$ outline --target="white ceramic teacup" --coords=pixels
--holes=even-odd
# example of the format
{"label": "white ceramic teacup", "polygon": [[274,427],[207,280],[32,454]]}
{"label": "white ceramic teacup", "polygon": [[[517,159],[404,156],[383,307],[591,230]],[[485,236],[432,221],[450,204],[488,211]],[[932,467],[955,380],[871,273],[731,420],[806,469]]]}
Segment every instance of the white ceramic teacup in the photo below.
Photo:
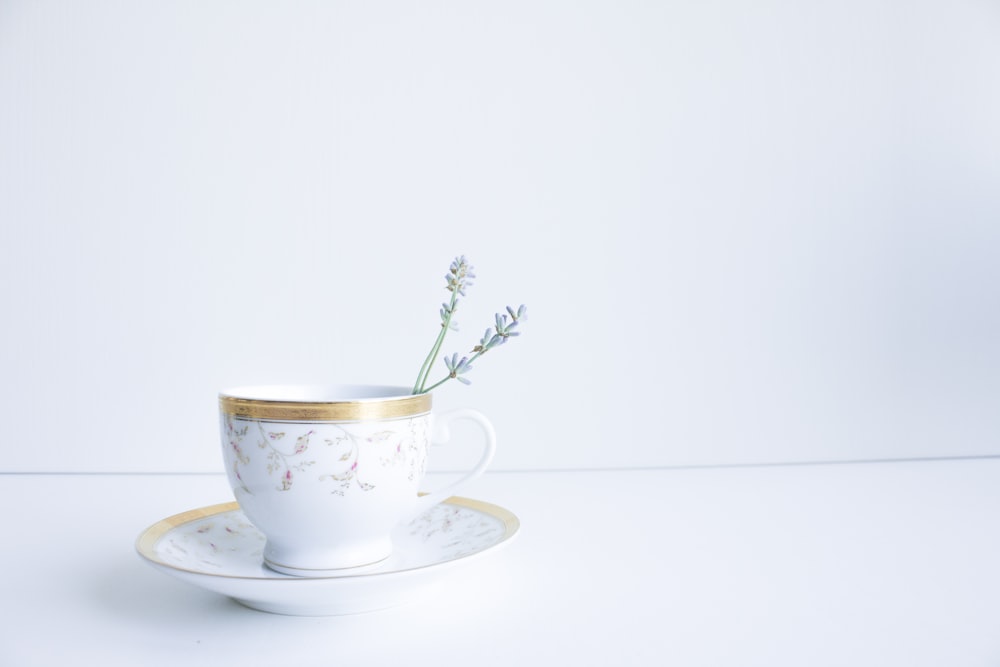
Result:
{"label": "white ceramic teacup", "polygon": [[418,492],[426,467],[432,422],[430,394],[412,395],[406,387],[362,385],[314,386],[248,386],[219,393],[223,454],[230,483],[242,510],[267,538],[263,559],[269,567],[283,573],[304,576],[320,576],[340,570],[375,563],[388,557],[392,550],[390,534],[396,524],[412,518],[451,495],[457,487],[484,472],[495,452],[495,435],[491,423],[476,410],[457,410],[433,416],[445,434],[449,420],[470,419],[482,428],[485,438],[484,453],[475,467],[461,479],[442,490],[421,497]]}

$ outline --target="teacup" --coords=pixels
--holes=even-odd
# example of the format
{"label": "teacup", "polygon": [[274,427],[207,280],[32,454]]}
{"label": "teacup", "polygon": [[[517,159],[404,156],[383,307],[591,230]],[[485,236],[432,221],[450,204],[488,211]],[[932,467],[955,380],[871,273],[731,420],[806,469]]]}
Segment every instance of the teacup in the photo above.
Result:
{"label": "teacup", "polygon": [[219,396],[223,452],[228,477],[238,503],[250,521],[266,536],[264,563],[278,572],[303,576],[321,576],[379,562],[392,554],[391,532],[397,524],[413,518],[452,495],[459,486],[481,474],[491,462],[495,449],[495,434],[491,423],[478,411],[464,409],[435,415],[440,432],[447,433],[447,422],[464,418],[478,423],[484,434],[484,451],[478,463],[463,478],[441,490],[422,496],[418,490],[426,469],[432,427],[431,394],[414,395],[405,387],[362,385],[314,386],[246,386],[224,391]]}

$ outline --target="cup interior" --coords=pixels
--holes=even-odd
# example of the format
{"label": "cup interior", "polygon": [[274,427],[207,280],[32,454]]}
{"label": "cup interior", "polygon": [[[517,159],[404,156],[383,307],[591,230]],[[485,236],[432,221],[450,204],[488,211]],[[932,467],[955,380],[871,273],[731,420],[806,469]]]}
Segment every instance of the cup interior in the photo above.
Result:
{"label": "cup interior", "polygon": [[220,396],[238,399],[260,401],[318,403],[330,403],[386,400],[409,398],[413,396],[411,387],[384,385],[363,385],[343,384],[341,385],[257,385],[232,388],[220,392]]}

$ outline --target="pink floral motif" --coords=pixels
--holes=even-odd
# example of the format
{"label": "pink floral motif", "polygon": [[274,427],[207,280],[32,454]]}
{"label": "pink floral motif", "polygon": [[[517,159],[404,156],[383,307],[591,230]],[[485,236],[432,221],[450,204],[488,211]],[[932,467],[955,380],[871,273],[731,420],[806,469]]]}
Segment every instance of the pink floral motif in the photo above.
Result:
{"label": "pink floral motif", "polygon": [[[331,447],[339,447],[345,445],[350,447],[339,457],[338,462],[351,462],[345,471],[320,475],[320,480],[329,479],[339,483],[331,492],[342,497],[354,481],[364,492],[375,488],[373,484],[362,481],[357,475],[358,463],[360,452],[359,437],[339,426],[338,428],[343,434],[332,439],[326,439],[325,443]],[[363,439],[368,442],[384,439],[390,435],[391,431],[383,431]]]}
{"label": "pink floral motif", "polygon": [[233,417],[227,414],[225,418],[225,423],[227,439],[230,447],[233,453],[233,473],[242,490],[247,493],[251,493],[244,481],[240,473],[240,465],[247,465],[250,461],[249,457],[244,453],[241,445],[248,432],[249,424],[244,424],[242,428],[237,428],[233,421]]}
{"label": "pink floral motif", "polygon": [[422,474],[423,458],[416,455],[420,451],[414,431],[413,420],[409,420],[409,433],[403,433],[393,430],[381,430],[365,437],[359,436],[342,427],[337,427],[342,434],[334,438],[325,440],[326,446],[345,449],[337,462],[350,463],[343,470],[322,475],[321,480],[331,480],[337,483],[331,493],[343,496],[348,489],[355,484],[363,491],[375,489],[375,485],[360,478],[358,470],[358,463],[361,447],[378,445],[395,441],[395,446],[391,448],[392,455],[380,457],[379,463],[382,468],[393,468],[400,465],[405,465],[409,459],[411,466],[408,478],[413,480],[416,474],[415,466],[419,457]]}
{"label": "pink floral motif", "polygon": [[233,422],[232,415],[226,415],[226,430],[227,438],[237,460],[244,465],[250,461],[243,451],[241,445],[249,429],[249,425],[244,425],[242,429],[237,429]]}
{"label": "pink floral motif", "polygon": [[[231,476],[235,490],[252,495],[251,487],[260,481],[255,475],[244,480],[249,470],[257,470],[275,480],[277,491],[290,491],[295,485],[317,481],[332,482],[331,493],[342,496],[350,489],[366,492],[374,489],[378,480],[372,469],[400,469],[412,482],[422,475],[426,466],[426,419],[420,418],[385,424],[380,430],[364,431],[365,425],[354,427],[348,424],[324,423],[304,426],[313,428],[305,432],[296,429],[294,424],[277,424],[225,415],[224,441],[227,445],[227,465],[231,465]],[[257,433],[256,444],[260,453],[256,459],[246,441],[250,427]],[[320,467],[319,474],[303,476],[309,467]],[[326,445],[317,451],[317,438]]]}
{"label": "pink floral motif", "polygon": [[315,464],[315,460],[290,461],[307,451],[309,447],[309,440],[314,431],[310,431],[298,437],[291,453],[285,453],[272,443],[282,440],[285,436],[285,432],[277,432],[265,431],[263,425],[258,422],[258,426],[260,433],[259,448],[268,450],[267,457],[267,471],[270,475],[275,472],[281,472],[279,490],[286,491],[292,488],[293,480],[293,470],[300,471]]}

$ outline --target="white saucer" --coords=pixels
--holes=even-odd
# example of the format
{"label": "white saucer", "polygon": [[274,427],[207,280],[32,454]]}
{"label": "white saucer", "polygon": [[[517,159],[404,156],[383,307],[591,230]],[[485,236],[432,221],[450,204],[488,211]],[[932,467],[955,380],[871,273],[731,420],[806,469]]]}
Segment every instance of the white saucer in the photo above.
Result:
{"label": "white saucer", "polygon": [[411,601],[454,566],[509,542],[520,526],[517,517],[503,507],[454,496],[393,532],[394,552],[388,559],[368,567],[347,569],[341,574],[318,577],[302,577],[280,574],[263,565],[264,536],[250,523],[235,502],[204,507],[169,517],[147,528],[135,543],[139,554],[156,568],[191,584],[226,595],[249,607],[273,613],[314,616],[348,614],[379,610]]}

